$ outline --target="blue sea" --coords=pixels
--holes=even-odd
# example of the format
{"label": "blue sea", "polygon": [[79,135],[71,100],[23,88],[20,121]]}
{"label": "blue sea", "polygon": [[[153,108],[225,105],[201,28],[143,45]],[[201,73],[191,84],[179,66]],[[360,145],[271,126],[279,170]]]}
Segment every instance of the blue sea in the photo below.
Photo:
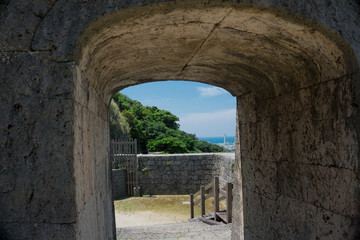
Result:
{"label": "blue sea", "polygon": [[[212,143],[224,143],[224,136],[220,137],[200,137],[197,139],[205,141]],[[235,141],[235,136],[226,136],[226,143],[234,143]]]}

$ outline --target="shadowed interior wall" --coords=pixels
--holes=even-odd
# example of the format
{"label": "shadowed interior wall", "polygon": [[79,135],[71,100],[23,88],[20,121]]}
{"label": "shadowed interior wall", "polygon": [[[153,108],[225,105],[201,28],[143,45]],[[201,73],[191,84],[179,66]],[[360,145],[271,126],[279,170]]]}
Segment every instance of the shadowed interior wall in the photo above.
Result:
{"label": "shadowed interior wall", "polygon": [[238,140],[235,171],[237,178],[235,185],[233,239],[296,239],[317,238],[355,239],[359,216],[359,176],[359,117],[358,113],[360,41],[359,5],[357,1],[250,1],[261,5],[238,4],[216,1],[174,1],[135,8],[130,7],[162,1],[25,1],[1,1],[0,6],[0,70],[1,116],[0,121],[0,237],[10,239],[113,239],[115,230],[111,191],[109,152],[108,105],[114,92],[129,86],[146,82],[177,79],[202,82],[222,87],[238,98]]}
{"label": "shadowed interior wall", "polygon": [[[352,86],[355,75],[349,75],[295,91],[293,93],[266,99],[256,97],[251,93],[238,97],[238,105],[240,132],[241,165],[242,169],[244,212],[244,239],[357,239],[359,235],[359,194],[357,173],[358,165],[358,152],[357,135],[352,129],[357,124],[353,116],[358,107],[353,105],[353,101],[357,87]],[[240,236],[233,232],[236,240]]]}
{"label": "shadowed interior wall", "polygon": [[112,239],[115,233],[114,210],[112,200],[111,167],[109,156],[110,149],[109,144],[110,138],[108,116],[108,106],[98,96],[96,92],[81,79],[80,74],[76,74],[77,80],[76,85],[74,125],[74,168],[76,195],[77,217],[77,239]]}

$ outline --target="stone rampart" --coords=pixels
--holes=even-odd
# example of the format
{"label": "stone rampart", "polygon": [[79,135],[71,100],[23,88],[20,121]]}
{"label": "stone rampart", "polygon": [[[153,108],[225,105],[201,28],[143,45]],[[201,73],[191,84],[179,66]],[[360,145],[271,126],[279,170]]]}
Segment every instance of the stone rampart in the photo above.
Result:
{"label": "stone rampart", "polygon": [[113,199],[115,200],[119,200],[122,196],[126,196],[127,195],[127,191],[126,180],[127,180],[126,175],[126,170],[124,169],[113,169],[112,172],[112,178],[113,188],[112,186],[113,194]]}
{"label": "stone rampart", "polygon": [[[235,160],[235,153],[203,153],[201,154],[168,154],[162,155],[156,154],[140,155],[138,156],[139,168],[139,184],[142,194],[190,194],[199,191],[201,185],[205,185],[211,182],[215,176],[219,176],[221,180],[232,182],[233,180],[233,174],[232,167]],[[118,199],[120,194],[119,190],[125,188],[125,176],[120,175],[118,170],[113,170],[113,186],[114,200]],[[126,195],[126,190],[125,192],[121,192],[121,194]]]}
{"label": "stone rampart", "polygon": [[142,194],[189,194],[199,191],[201,185],[205,185],[211,182],[215,176],[219,176],[220,178],[231,179],[233,174],[230,170],[231,164],[235,159],[235,153],[205,153],[203,154],[180,154],[158,155],[141,155],[138,157],[139,167],[139,186],[140,184]]}

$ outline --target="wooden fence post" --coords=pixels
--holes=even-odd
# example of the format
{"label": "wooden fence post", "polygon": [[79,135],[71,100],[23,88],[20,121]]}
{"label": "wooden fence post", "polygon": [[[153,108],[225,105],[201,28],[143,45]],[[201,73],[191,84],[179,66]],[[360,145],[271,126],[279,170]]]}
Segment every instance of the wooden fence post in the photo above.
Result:
{"label": "wooden fence post", "polygon": [[205,214],[205,187],[203,186],[201,186],[201,216],[204,216]]}
{"label": "wooden fence post", "polygon": [[227,216],[227,223],[231,223],[232,221],[232,190],[233,186],[232,183],[228,182],[226,185],[226,194],[227,210],[226,212]]}
{"label": "wooden fence post", "polygon": [[190,194],[190,204],[191,218],[194,218],[194,195],[192,194]]}
{"label": "wooden fence post", "polygon": [[219,178],[217,175],[214,179],[214,187],[213,185],[214,189],[213,188],[214,196],[214,220],[217,221],[218,219],[217,212],[219,212]]}

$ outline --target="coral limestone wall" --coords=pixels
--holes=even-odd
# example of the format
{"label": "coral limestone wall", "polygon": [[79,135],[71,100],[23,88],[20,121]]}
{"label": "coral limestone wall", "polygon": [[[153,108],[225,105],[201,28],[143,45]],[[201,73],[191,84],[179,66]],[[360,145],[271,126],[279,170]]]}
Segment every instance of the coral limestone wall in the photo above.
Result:
{"label": "coral limestone wall", "polygon": [[183,154],[161,155],[143,155],[139,156],[139,170],[146,169],[146,171],[139,171],[139,184],[143,194],[189,194],[199,191],[201,185],[206,185],[212,181],[215,176],[219,176],[220,178],[228,181],[232,181],[232,176],[231,165],[235,159],[234,153],[219,153],[213,154],[209,153],[207,154]]}
{"label": "coral limestone wall", "polygon": [[[200,187],[212,182],[214,177],[217,176],[224,182],[233,182],[233,177],[235,153],[203,153],[201,154],[160,154],[138,155],[139,171],[138,170],[139,184],[141,190],[141,194],[151,195],[172,194],[189,194],[199,191]],[[126,188],[126,170],[121,170],[113,169],[112,177],[113,181],[113,196],[115,200],[122,196],[127,195]]]}

